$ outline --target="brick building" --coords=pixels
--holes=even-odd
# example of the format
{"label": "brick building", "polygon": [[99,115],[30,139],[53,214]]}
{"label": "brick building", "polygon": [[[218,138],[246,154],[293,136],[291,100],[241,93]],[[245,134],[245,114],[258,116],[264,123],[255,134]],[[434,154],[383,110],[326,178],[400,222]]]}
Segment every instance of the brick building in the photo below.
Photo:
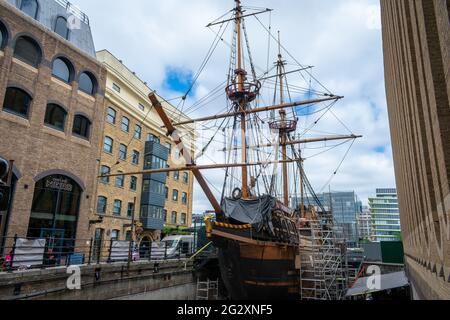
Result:
{"label": "brick building", "polygon": [[88,18],[64,0],[14,0],[2,1],[0,7],[0,157],[14,161],[13,192],[8,210],[0,213],[0,239],[17,235],[23,237],[56,237],[86,239],[90,238],[89,219],[95,206],[98,163],[103,134],[104,92],[107,71],[96,59]]}
{"label": "brick building", "polygon": [[[154,168],[152,165],[174,165],[177,158],[177,149],[162,127],[162,123],[149,101],[148,95],[153,91],[118,59],[105,49],[97,53],[97,57],[107,70],[107,79],[106,84],[103,144],[101,150],[101,159],[100,172],[113,174],[135,172]],[[178,172],[169,174],[149,175],[134,174],[101,179],[97,194],[96,216],[91,216],[92,220],[99,219],[93,235],[97,241],[115,239],[123,240],[131,238],[131,223],[134,215],[135,219],[145,230],[136,240],[147,242],[159,239],[164,225],[175,227],[191,227],[192,213],[193,175],[189,172]],[[194,142],[193,127],[186,126],[180,128],[186,142],[193,146]],[[173,106],[161,99],[162,103],[170,115],[177,116],[177,119],[186,119]]]}
{"label": "brick building", "polygon": [[450,103],[450,0],[381,0],[386,84],[399,202],[400,213],[406,260],[407,273],[412,283],[415,299],[450,299]]}

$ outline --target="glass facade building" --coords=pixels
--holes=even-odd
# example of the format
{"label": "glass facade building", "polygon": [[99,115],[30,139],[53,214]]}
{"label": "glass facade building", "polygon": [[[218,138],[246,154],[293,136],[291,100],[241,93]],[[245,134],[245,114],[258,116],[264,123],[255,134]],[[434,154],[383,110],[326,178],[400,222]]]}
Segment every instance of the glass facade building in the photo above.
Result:
{"label": "glass facade building", "polygon": [[[350,247],[356,247],[359,241],[357,217],[362,211],[362,203],[358,198],[355,192],[329,192],[316,195],[325,210],[332,211],[336,222],[342,229]],[[317,206],[316,201],[310,197],[306,197],[303,203],[307,206],[311,205],[313,206]],[[296,198],[292,201],[293,207],[298,207],[302,204],[300,198]]]}
{"label": "glass facade building", "polygon": [[401,232],[400,217],[397,194],[397,190],[393,188],[376,189],[376,197],[372,198],[369,198],[369,204],[372,220],[373,235],[372,240],[377,242],[386,241],[397,241],[401,239]]}

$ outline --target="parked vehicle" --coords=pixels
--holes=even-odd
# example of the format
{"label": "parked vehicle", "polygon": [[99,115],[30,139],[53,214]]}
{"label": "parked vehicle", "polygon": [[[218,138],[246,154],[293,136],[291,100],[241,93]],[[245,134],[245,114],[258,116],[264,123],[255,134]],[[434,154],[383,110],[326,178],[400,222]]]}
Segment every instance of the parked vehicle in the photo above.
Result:
{"label": "parked vehicle", "polygon": [[190,255],[193,251],[194,239],[194,235],[182,236],[169,236],[165,238],[160,242],[153,242],[152,245],[151,256],[152,260],[160,260],[171,259],[184,258]]}

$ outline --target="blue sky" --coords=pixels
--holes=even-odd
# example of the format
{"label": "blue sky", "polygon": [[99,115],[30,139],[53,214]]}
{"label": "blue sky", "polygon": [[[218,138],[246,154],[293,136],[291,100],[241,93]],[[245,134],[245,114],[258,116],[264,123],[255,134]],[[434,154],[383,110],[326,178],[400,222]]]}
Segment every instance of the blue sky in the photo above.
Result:
{"label": "blue sky", "polygon": [[[361,134],[365,137],[357,141],[331,184],[332,190],[354,190],[365,203],[378,187],[394,187],[395,183],[389,125],[385,94],[379,0],[285,0],[281,1],[259,0],[245,0],[243,5],[274,8],[271,18],[273,30],[281,30],[283,43],[302,64],[315,66],[312,73],[334,93],[346,96],[332,111],[355,133]],[[125,7],[122,1],[91,0],[72,0],[89,16],[97,50],[108,49],[168,100],[182,95],[198,69],[215,36],[206,25],[232,8],[235,2],[231,0],[164,0],[129,0]],[[224,43],[220,43],[208,66],[202,74],[186,104],[190,105],[212,90],[226,78],[230,50]],[[327,182],[347,151],[347,147],[343,146],[324,157],[319,157],[305,164],[312,184],[318,190]],[[267,34],[258,29],[258,25],[249,23],[248,30],[256,63],[260,66],[266,66]],[[325,132],[346,133],[345,127],[330,115],[322,119],[316,130]],[[196,186],[194,210],[199,212],[210,208],[202,193]],[[188,115],[193,117],[216,112],[224,107],[217,100],[205,109],[200,109]],[[212,172],[207,177],[210,182],[220,185],[224,175]],[[306,117],[305,122],[314,121],[313,117]],[[262,21],[267,22],[268,17],[261,17]],[[230,39],[232,35],[227,34],[225,39]]]}

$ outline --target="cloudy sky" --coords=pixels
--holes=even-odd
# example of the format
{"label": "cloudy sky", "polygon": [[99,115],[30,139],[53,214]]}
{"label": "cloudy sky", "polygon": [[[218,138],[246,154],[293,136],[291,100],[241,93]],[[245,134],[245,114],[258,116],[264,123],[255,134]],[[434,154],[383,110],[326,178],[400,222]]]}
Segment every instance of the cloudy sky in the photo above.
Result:
{"label": "cloudy sky", "polygon": [[[271,21],[273,31],[279,30],[285,47],[301,64],[314,66],[314,75],[334,93],[346,97],[332,111],[345,125],[332,116],[323,117],[318,131],[348,134],[347,127],[353,132],[365,136],[355,143],[338,173],[331,182],[331,190],[355,191],[365,203],[378,187],[395,187],[395,182],[386,103],[385,98],[379,0],[288,0],[279,1],[261,0],[246,0],[244,5],[274,9],[271,15],[260,16],[260,20],[266,25]],[[101,0],[72,0],[89,16],[97,50],[107,49],[119,58],[132,70],[167,99],[178,97],[193,78],[216,35],[205,26],[231,9],[235,2],[231,0],[166,0],[162,1],[146,0],[111,1]],[[229,59],[229,47],[222,41],[198,81],[187,103],[187,107],[225,80]],[[348,149],[347,144],[319,157],[315,157],[305,164],[310,180],[317,191],[323,188],[327,183]],[[268,35],[254,19],[248,19],[250,40],[257,65],[266,67]],[[196,186],[194,209],[196,213],[211,209]],[[188,115],[193,116],[209,114],[224,107],[212,105]],[[222,174],[211,172],[207,174],[209,181],[220,186]],[[231,36],[227,33],[225,37],[228,41]]]}

